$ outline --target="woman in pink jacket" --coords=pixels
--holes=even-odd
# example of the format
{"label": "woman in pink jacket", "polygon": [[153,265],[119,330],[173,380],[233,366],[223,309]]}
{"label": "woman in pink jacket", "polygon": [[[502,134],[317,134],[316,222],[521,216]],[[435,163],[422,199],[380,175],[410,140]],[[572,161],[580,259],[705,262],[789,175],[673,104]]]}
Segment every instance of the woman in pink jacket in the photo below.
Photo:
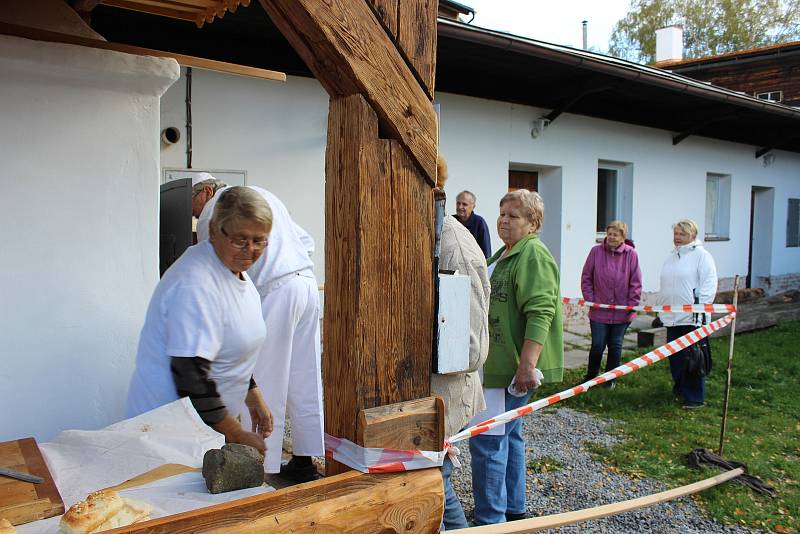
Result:
{"label": "woman in pink jacket", "polygon": [[[639,304],[641,295],[641,273],[637,255],[632,242],[626,240],[627,234],[627,225],[621,221],[613,221],[606,227],[606,237],[602,243],[592,248],[583,267],[581,288],[584,299],[595,303],[634,306]],[[599,373],[604,349],[608,347],[606,372],[620,365],[623,337],[635,314],[624,310],[596,309],[592,308],[589,312],[592,339],[588,362],[586,380],[596,377]],[[616,385],[612,380],[604,384],[611,389]]]}

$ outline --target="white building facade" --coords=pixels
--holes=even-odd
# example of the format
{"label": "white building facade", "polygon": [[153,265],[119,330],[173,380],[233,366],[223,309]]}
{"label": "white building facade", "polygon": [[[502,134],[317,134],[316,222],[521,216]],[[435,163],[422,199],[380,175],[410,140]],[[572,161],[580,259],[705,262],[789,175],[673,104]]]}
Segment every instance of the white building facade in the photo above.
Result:
{"label": "white building facade", "polygon": [[[774,150],[769,158],[753,158],[756,147],[694,135],[673,147],[672,132],[565,113],[534,138],[531,133],[533,122],[550,110],[438,92],[436,101],[440,110],[440,148],[449,165],[448,210],[453,214],[456,194],[465,188],[477,194],[477,212],[488,220],[495,251],[501,244],[494,227],[500,198],[509,188],[509,170],[538,172],[538,189],[545,199],[546,211],[542,236],[561,266],[563,296],[580,296],[580,273],[588,251],[602,236],[603,225],[598,225],[598,212],[627,221],[640,258],[645,293],[658,292],[660,266],[671,248],[671,225],[681,218],[693,218],[700,227],[700,238],[710,233],[706,246],[716,260],[722,289],[729,289],[736,274],[745,277],[752,261],[753,284],[772,292],[800,285],[800,247],[787,245],[790,199],[800,198],[800,154]],[[280,196],[298,222],[308,230],[317,242],[315,261],[317,278],[324,281],[324,162],[328,97],[314,79],[289,76],[286,84],[194,70],[192,86],[193,168],[246,170],[248,183],[264,187]],[[162,102],[162,129],[173,125],[185,131],[185,75],[166,92]],[[162,166],[171,168],[185,166],[185,134],[176,145],[162,145]],[[751,194],[754,200],[753,246],[750,242]]]}

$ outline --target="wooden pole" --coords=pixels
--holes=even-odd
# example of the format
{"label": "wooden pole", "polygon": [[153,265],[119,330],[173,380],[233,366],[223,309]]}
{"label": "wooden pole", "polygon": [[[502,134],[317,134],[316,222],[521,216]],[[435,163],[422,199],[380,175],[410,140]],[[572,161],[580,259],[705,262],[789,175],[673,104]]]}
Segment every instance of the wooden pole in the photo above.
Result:
{"label": "wooden pole", "polygon": [[744,471],[741,467],[689,485],[630,500],[587,509],[505,523],[448,531],[448,533],[477,534],[521,534],[540,531],[590,520],[602,518],[662,503],[699,492],[740,476]]}
{"label": "wooden pole", "polygon": [[[735,333],[736,325],[736,317],[734,317],[731,326],[728,361],[727,364],[727,374],[723,405],[723,413],[720,433],[718,453],[722,457],[724,448],[724,440],[726,429],[730,390],[732,374],[732,366],[734,350]],[[734,290],[733,304],[736,308],[738,304],[738,289],[739,277],[737,274],[734,281]],[[738,307],[736,311],[738,317]]]}

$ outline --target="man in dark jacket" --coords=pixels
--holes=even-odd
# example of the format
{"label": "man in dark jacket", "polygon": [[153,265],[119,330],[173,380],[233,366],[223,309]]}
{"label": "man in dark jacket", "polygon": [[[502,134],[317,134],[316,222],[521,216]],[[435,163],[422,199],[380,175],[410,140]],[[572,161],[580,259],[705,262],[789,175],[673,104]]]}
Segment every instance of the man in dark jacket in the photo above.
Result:
{"label": "man in dark jacket", "polygon": [[469,231],[475,238],[485,257],[491,256],[491,248],[490,237],[488,227],[484,219],[479,215],[474,212],[476,200],[474,193],[465,190],[458,194],[456,198],[456,214],[453,216],[460,221]]}

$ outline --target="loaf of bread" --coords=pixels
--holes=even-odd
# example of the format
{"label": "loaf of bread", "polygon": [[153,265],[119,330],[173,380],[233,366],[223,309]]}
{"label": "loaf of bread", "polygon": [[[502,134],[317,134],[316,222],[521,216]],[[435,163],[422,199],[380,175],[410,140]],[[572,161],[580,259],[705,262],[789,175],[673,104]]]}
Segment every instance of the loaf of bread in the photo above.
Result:
{"label": "loaf of bread", "polygon": [[16,528],[8,520],[4,518],[0,518],[0,534],[16,534],[17,532]]}
{"label": "loaf of bread", "polygon": [[88,495],[86,499],[75,504],[62,516],[59,526],[65,534],[91,534],[124,526],[148,519],[152,508],[149,504],[131,499],[122,499],[117,492],[112,490],[102,490]]}

